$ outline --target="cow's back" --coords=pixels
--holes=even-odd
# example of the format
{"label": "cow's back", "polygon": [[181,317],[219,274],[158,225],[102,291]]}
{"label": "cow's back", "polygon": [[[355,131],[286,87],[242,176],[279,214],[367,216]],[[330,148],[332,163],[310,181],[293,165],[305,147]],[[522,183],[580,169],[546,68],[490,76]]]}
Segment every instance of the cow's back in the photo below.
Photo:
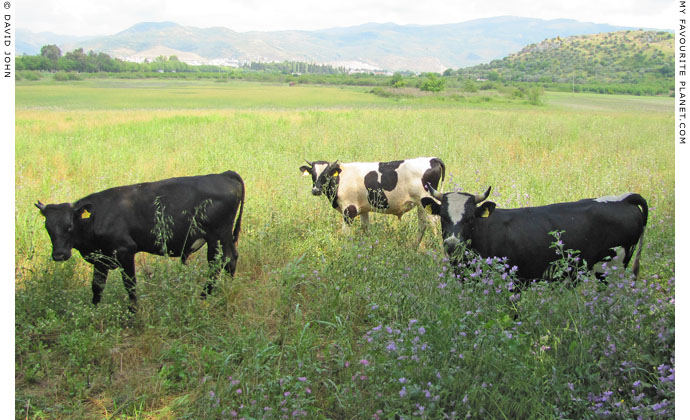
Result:
{"label": "cow's back", "polygon": [[[344,163],[340,165],[342,169],[339,182],[338,197],[343,198],[349,203],[355,202],[361,212],[375,211],[390,214],[401,215],[413,208],[415,204],[420,202],[421,198],[429,195],[424,189],[423,178],[431,168],[431,161],[435,159],[442,163],[441,161],[435,158],[422,157],[413,159],[387,162],[360,162]],[[381,194],[385,195],[385,209],[377,205],[377,196],[370,191],[375,190],[379,198]]]}
{"label": "cow's back", "polygon": [[[133,240],[137,246],[136,252],[142,251],[157,254],[162,253],[162,247],[170,255],[180,255],[183,246],[188,247],[193,241],[219,229],[225,234],[232,233],[232,228],[239,203],[243,196],[243,186],[240,176],[231,171],[220,174],[173,178],[152,182],[116,187],[87,196],[75,203],[74,207],[89,203],[92,207],[91,216],[93,220],[94,247],[100,249],[108,249],[110,243],[116,244],[123,240]],[[162,238],[166,239],[164,248],[162,244]]]}
{"label": "cow's back", "polygon": [[521,278],[537,278],[542,276],[549,263],[559,258],[555,249],[549,246],[557,240],[550,232],[563,231],[560,238],[563,243],[563,248],[581,251],[580,256],[591,265],[610,255],[610,249],[617,246],[630,247],[637,243],[644,228],[643,212],[636,206],[625,202],[607,203],[597,202],[591,199],[576,202],[560,203],[537,207],[514,209],[497,209],[487,218],[476,218],[472,240],[472,247],[482,255],[507,257],[511,265],[518,265]]}

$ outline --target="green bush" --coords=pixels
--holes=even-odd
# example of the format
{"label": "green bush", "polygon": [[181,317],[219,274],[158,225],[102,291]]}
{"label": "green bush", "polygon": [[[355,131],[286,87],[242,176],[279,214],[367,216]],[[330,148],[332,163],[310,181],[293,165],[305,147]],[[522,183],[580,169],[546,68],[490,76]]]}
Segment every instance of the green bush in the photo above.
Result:
{"label": "green bush", "polygon": [[435,74],[429,74],[426,79],[422,81],[420,86],[420,90],[425,91],[435,92],[439,92],[443,90],[445,86],[445,79],[437,77]]}
{"label": "green bush", "polygon": [[462,83],[462,88],[465,92],[472,93],[479,91],[477,85],[475,81],[469,78],[465,79]]}
{"label": "green bush", "polygon": [[55,81],[68,81],[83,80],[83,79],[78,73],[70,72],[56,72],[53,77]]}
{"label": "green bush", "polygon": [[398,88],[405,86],[405,82],[404,82],[401,74],[396,72],[391,78],[389,83],[391,87]]}
{"label": "green bush", "polygon": [[543,105],[544,88],[540,86],[535,85],[527,89],[526,94],[528,99],[528,103],[535,105]]}
{"label": "green bush", "polygon": [[41,79],[41,76],[39,72],[29,71],[25,71],[21,72],[17,72],[17,80],[20,80],[25,79],[31,81],[36,81]]}
{"label": "green bush", "polygon": [[375,87],[369,92],[377,96],[388,98],[395,96],[393,93],[388,90],[384,89],[380,87]]}

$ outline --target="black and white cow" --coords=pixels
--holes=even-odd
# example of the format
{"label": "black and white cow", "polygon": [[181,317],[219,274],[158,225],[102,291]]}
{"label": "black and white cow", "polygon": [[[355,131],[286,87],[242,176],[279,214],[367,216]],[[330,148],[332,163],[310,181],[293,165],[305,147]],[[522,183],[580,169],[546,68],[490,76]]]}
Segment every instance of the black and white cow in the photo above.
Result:
{"label": "black and white cow", "polygon": [[491,191],[490,186],[484,194],[478,195],[457,192],[441,193],[429,186],[430,194],[441,204],[430,198],[423,199],[424,206],[431,206],[432,213],[441,216],[443,243],[446,252],[457,264],[457,252],[464,243],[483,257],[507,257],[508,263],[518,267],[517,276],[523,279],[535,279],[544,278],[550,263],[560,258],[550,246],[555,240],[549,232],[564,231],[560,238],[564,248],[582,251],[579,256],[587,262],[587,267],[590,271],[595,264],[607,258],[617,256],[613,248],[621,247],[624,253],[622,262],[626,268],[638,243],[639,247],[633,265],[633,272],[636,277],[639,272],[639,258],[648,215],[648,206],[644,198],[634,193],[543,206],[511,209],[497,209],[495,202],[485,201]]}
{"label": "black and white cow", "polygon": [[[172,178],[159,181],[116,187],[89,195],[73,203],[53,204],[45,205],[39,201],[36,205],[45,219],[45,225],[52,243],[52,257],[56,262],[70,259],[72,248],[77,249],[87,262],[94,265],[92,288],[94,304],[99,304],[109,270],[122,268],[122,278],[130,299],[130,310],[136,310],[136,286],[134,256],[139,252],[178,257],[185,263],[187,257],[207,243],[208,247],[207,258],[210,263],[221,255],[223,269],[234,275],[238,258],[237,245],[240,232],[245,193],[244,182],[238,174],[231,170],[220,174]],[[212,281],[206,285],[205,293],[211,293]],[[212,275],[212,279],[218,274],[219,269]]]}
{"label": "black and white cow", "polygon": [[308,166],[301,166],[300,171],[306,176],[311,176],[313,183],[312,194],[317,196],[323,194],[327,197],[333,208],[339,211],[343,216],[343,229],[346,230],[356,216],[360,215],[363,228],[367,229],[369,222],[368,213],[371,211],[395,215],[401,218],[403,214],[417,206],[419,223],[417,244],[420,243],[429,221],[421,202],[422,198],[430,196],[423,185],[430,184],[436,188],[445,179],[445,164],[438,158],[421,157],[419,158],[386,162],[362,162],[346,163],[319,161],[311,162],[307,161]]}

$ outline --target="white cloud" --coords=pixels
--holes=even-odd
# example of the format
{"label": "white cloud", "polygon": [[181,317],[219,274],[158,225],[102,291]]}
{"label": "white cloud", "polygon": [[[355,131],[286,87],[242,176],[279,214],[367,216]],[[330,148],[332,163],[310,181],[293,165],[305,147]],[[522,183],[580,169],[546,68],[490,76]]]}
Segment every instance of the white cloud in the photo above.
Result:
{"label": "white cloud", "polygon": [[432,24],[455,23],[479,18],[508,15],[549,19],[560,18],[572,18],[580,21],[639,27],[673,28],[674,0],[630,0],[626,1],[590,0],[561,2],[548,0],[445,1],[439,0],[420,1],[416,0],[353,0],[345,2],[341,0],[299,0],[291,3],[281,0],[250,0],[228,1],[199,0],[192,2],[185,0],[123,0],[116,2],[104,2],[93,0],[24,0],[18,10],[17,26],[37,32],[48,31],[63,34],[85,35],[112,34],[126,29],[136,23],[147,21],[171,21],[184,25],[200,27],[223,26],[237,31],[302,29],[309,30],[341,26],[349,26],[372,22],[392,22],[400,24]]}

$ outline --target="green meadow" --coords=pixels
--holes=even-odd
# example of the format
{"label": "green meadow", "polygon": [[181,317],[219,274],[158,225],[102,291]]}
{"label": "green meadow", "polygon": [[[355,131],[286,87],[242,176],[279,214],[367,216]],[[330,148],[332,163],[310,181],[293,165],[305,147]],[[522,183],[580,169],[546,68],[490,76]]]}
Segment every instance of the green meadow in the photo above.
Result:
{"label": "green meadow", "polygon": [[[548,93],[539,107],[497,92],[378,96],[365,87],[293,86],[229,81],[89,80],[72,82],[20,82],[16,84],[15,141],[15,318],[15,417],[34,419],[265,419],[298,417],[322,419],[467,418],[674,418],[674,218],[675,196],[672,98]],[[638,280],[625,273],[613,272],[607,285],[579,272],[579,284],[537,283],[519,292],[512,288],[513,275],[500,262],[478,258],[461,268],[465,281],[454,278],[441,246],[440,223],[435,234],[428,229],[420,248],[415,248],[416,212],[410,212],[401,218],[373,214],[371,230],[363,232],[357,219],[351,233],[341,233],[341,218],[324,198],[310,195],[311,181],[297,170],[304,160],[381,161],[435,155],[446,163],[443,191],[459,189],[477,194],[492,185],[490,200],[505,208],[539,205],[636,191],[647,199],[650,209]],[[139,310],[130,316],[120,274],[111,271],[101,305],[91,306],[91,267],[75,252],[71,260],[59,264],[50,260],[51,245],[40,214],[33,204],[70,202],[108,187],[180,176],[222,172],[231,168],[245,179],[246,199],[236,277],[221,277],[212,297],[199,299],[208,270],[204,248],[193,255],[185,267],[176,260],[144,254],[137,255]]]}

